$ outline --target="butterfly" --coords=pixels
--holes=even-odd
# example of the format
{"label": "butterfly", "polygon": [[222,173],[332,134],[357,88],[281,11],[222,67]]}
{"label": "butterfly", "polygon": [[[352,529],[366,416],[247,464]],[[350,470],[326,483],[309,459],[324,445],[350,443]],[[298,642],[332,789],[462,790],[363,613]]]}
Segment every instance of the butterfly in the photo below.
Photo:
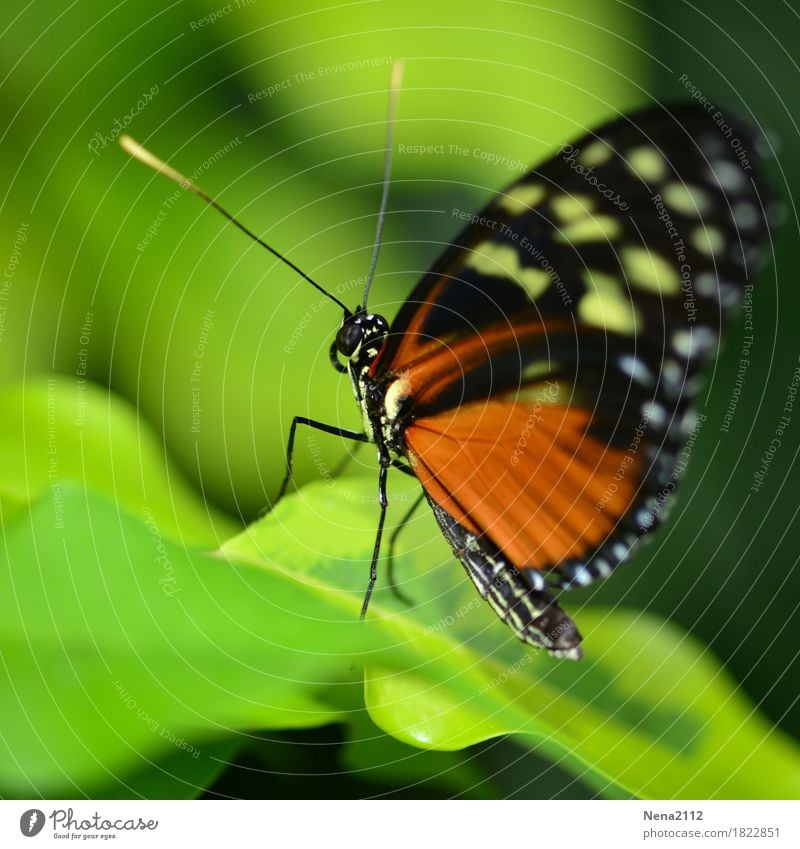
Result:
{"label": "butterfly", "polygon": [[[619,117],[576,139],[492,198],[453,241],[423,277],[391,322],[368,308],[366,295],[353,311],[248,230],[191,182],[128,138],[125,149],[205,199],[339,305],[345,314],[330,350],[333,367],[349,376],[364,428],[357,432],[299,416],[291,424],[283,494],[290,478],[296,429],[302,425],[377,447],[379,518],[363,615],[377,579],[386,512],[388,470],[393,467],[417,478],[442,533],[480,594],[518,638],[559,658],[580,659],[582,634],[555,595],[609,576],[663,520],[685,462],[685,444],[695,438],[703,420],[694,405],[703,384],[702,366],[718,351],[721,330],[766,257],[773,200],[758,175],[768,151],[767,140],[748,128],[689,104],[650,107]],[[394,78],[381,213],[385,212],[398,80]],[[374,274],[383,218],[381,214],[369,280]]]}

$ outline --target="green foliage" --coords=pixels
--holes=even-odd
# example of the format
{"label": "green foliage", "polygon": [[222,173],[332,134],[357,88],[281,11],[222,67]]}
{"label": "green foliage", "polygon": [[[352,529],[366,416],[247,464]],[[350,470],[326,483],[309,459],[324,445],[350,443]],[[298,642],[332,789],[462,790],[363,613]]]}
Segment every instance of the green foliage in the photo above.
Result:
{"label": "green foliage", "polygon": [[[473,587],[450,558],[426,518],[417,523],[413,553],[402,557],[403,587],[418,602],[408,610],[384,588],[378,592],[370,613],[373,631],[380,628],[392,650],[365,662],[365,701],[372,720],[387,732],[412,745],[451,751],[504,734],[519,734],[522,743],[558,762],[604,793],[628,792],[646,798],[714,798],[795,797],[800,791],[800,748],[759,716],[706,649],[680,629],[651,615],[621,609],[583,608],[577,616],[585,638],[586,659],[580,664],[556,662],[517,643],[476,596]],[[358,614],[371,547],[375,510],[369,503],[374,486],[349,480],[334,491],[320,484],[311,486],[222,548],[237,561],[261,564],[264,569],[305,576],[325,597],[339,595],[354,619]],[[312,515],[315,532],[310,543],[306,533]]]}
{"label": "green foliage", "polygon": [[[243,4],[207,26],[196,23],[226,4],[215,1],[124,4],[96,15],[87,36],[85,3],[67,8],[58,0],[38,0],[36,14],[0,13],[10,25],[0,61],[14,70],[2,104],[13,125],[0,144],[0,155],[17,163],[0,224],[10,244],[22,222],[28,232],[5,325],[0,374],[7,381],[54,368],[69,375],[83,368],[91,379],[112,386],[155,424],[171,454],[210,501],[252,518],[281,480],[280,456],[289,417],[304,411],[358,424],[348,387],[332,376],[326,352],[341,317],[335,307],[193,197],[127,158],[110,134],[154,84],[159,90],[125,129],[199,182],[258,233],[351,304],[358,300],[369,263],[380,189],[390,57],[408,57],[398,128],[391,211],[374,299],[390,315],[458,224],[452,208],[477,209],[532,162],[600,117],[644,100],[634,84],[641,58],[630,46],[637,26],[613,1],[554,3],[552,11],[471,0],[458,3],[459,38],[443,38],[451,14],[436,4],[419,0],[403,4],[404,27],[391,3],[335,4],[326,11],[307,1],[285,16],[268,3]],[[339,456],[335,443],[323,441],[319,454],[330,468]],[[309,458],[300,456],[297,469],[301,482],[317,474]],[[429,177],[442,189],[435,203],[419,191]],[[481,153],[505,157],[514,167],[480,158]],[[437,150],[425,156],[403,151],[421,146]],[[567,26],[571,35],[568,47],[557,36]],[[42,20],[59,20],[43,33]]]}
{"label": "green foliage", "polygon": [[[177,509],[193,517],[189,493],[168,507],[154,499],[146,520],[136,508],[143,491],[120,479],[117,502],[109,499],[109,480],[97,474],[77,482],[78,470],[107,466],[118,440],[129,437],[130,413],[95,388],[85,395],[88,438],[75,438],[54,411],[72,415],[74,396],[58,396],[52,385],[4,395],[10,421],[24,422],[28,457],[47,449],[47,429],[57,420],[60,439],[49,457],[81,447],[82,467],[63,463],[45,486],[43,470],[31,462],[19,475],[33,482],[6,531],[0,576],[0,647],[5,660],[0,695],[4,707],[0,789],[11,796],[55,795],[99,788],[103,795],[189,795],[213,777],[220,749],[233,752],[249,732],[352,723],[354,740],[369,740],[371,722],[402,743],[447,753],[508,733],[606,795],[680,798],[786,796],[800,793],[800,749],[759,716],[708,652],[674,626],[635,611],[584,608],[578,612],[588,654],[584,663],[556,662],[517,643],[477,597],[423,513],[406,533],[397,565],[404,589],[416,602],[408,608],[381,585],[365,623],[357,621],[376,519],[372,482],[355,479],[308,486],[211,554],[172,541],[167,524]],[[140,422],[140,463],[154,487],[167,475],[151,436]],[[371,751],[365,742],[350,749],[350,764],[366,770],[387,744]],[[363,670],[365,711],[342,697]],[[396,509],[413,493],[403,480],[394,491]]]}
{"label": "green foliage", "polygon": [[156,522],[163,534],[188,544],[209,546],[235,532],[236,524],[201,500],[170,461],[152,431],[128,404],[89,381],[56,376],[0,389],[0,407],[3,411],[3,427],[0,433],[0,515],[6,524],[51,490],[57,507],[60,487],[67,483],[78,484],[117,501],[122,509]]}
{"label": "green foliage", "polygon": [[[584,663],[554,662],[517,644],[476,595],[423,509],[401,539],[397,568],[410,608],[387,591],[385,566],[367,623],[357,622],[375,527],[374,477],[305,486],[242,534],[242,528],[268,504],[281,476],[287,424],[294,413],[357,425],[349,389],[331,373],[326,352],[339,318],[337,311],[205,207],[124,157],[112,140],[92,149],[154,84],[159,91],[126,129],[198,179],[258,232],[349,302],[359,293],[370,257],[381,168],[389,57],[406,56],[391,205],[373,304],[390,315],[458,226],[453,210],[477,211],[489,196],[577,131],[653,96],[685,100],[684,71],[718,103],[749,113],[792,140],[795,127],[765,81],[791,79],[796,70],[772,43],[757,47],[750,11],[714,0],[707,18],[673,6],[640,12],[617,3],[457,3],[406,2],[401,21],[390,3],[298,6],[282,21],[268,3],[251,3],[202,27],[196,23],[222,6],[216,0],[107,6],[41,0],[21,13],[10,4],[1,11],[4,130],[0,151],[8,166],[0,226],[15,262],[0,291],[0,517],[4,528],[0,565],[0,796],[193,797],[217,782],[228,761],[251,757],[268,773],[315,755],[291,736],[337,728],[339,775],[319,793],[416,792],[432,795],[549,795],[574,777],[577,795],[697,798],[799,795],[796,687],[791,685],[797,646],[796,500],[790,489],[796,421],[759,495],[747,490],[772,435],[796,361],[797,286],[759,285],[753,296],[759,334],[733,426],[723,438],[715,429],[736,385],[739,327],[716,368],[705,412],[709,415],[670,523],[645,553],[603,585],[565,598],[587,641]],[[305,435],[298,442],[298,482],[325,479],[345,450],[334,439]],[[730,55],[717,22],[754,51],[758,66]],[[792,183],[800,173],[800,147],[786,142],[779,166]],[[788,232],[777,245],[778,269],[797,266],[797,241]],[[398,518],[416,485],[392,480],[391,518]],[[500,764],[486,756],[506,734],[520,754]],[[516,784],[500,786],[493,774],[510,763]],[[796,26],[774,12],[776,33]]]}
{"label": "green foliage", "polygon": [[[317,700],[316,692],[348,674],[351,654],[369,647],[371,639],[356,623],[334,622],[338,605],[262,569],[235,568],[176,546],[101,497],[64,485],[59,496],[64,528],[54,528],[54,498],[50,495],[7,531],[2,576],[2,639],[5,662],[3,687],[5,754],[1,761],[0,782],[14,794],[53,793],[64,783],[98,782],[102,776],[118,776],[179,747],[194,757],[208,742],[237,729],[302,727],[334,721],[338,714]],[[303,639],[295,639],[301,623]]]}

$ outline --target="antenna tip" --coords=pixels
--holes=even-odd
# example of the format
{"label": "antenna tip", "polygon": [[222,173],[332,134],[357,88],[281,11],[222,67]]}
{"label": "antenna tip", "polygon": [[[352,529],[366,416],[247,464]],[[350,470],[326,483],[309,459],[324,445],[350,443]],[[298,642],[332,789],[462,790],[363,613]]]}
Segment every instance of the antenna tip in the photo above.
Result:
{"label": "antenna tip", "polygon": [[193,184],[191,180],[156,156],[130,136],[126,134],[121,134],[118,139],[119,146],[131,156],[156,171],[163,174],[184,188],[189,190],[202,197],[203,193]]}
{"label": "antenna tip", "polygon": [[401,84],[405,65],[405,58],[399,58],[393,62],[391,74],[391,88],[395,90],[399,89]]}
{"label": "antenna tip", "polygon": [[135,156],[137,151],[141,149],[141,145],[129,135],[125,134],[121,134],[118,138],[118,143],[121,148],[130,155]]}

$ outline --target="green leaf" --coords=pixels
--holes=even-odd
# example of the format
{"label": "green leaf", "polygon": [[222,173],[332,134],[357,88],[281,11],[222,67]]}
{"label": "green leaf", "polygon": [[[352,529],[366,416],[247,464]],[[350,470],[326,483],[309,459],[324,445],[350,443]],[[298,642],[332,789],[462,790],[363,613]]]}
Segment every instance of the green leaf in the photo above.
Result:
{"label": "green leaf", "polygon": [[5,524],[28,509],[28,505],[49,492],[53,509],[53,523],[62,526],[61,491],[69,483],[79,484],[114,499],[122,508],[158,526],[159,532],[190,545],[214,546],[218,540],[235,532],[236,525],[202,500],[169,463],[163,448],[150,428],[125,401],[89,381],[64,375],[54,376],[0,389],[0,407],[3,411],[3,426],[0,432],[0,516]]}
{"label": "green leaf", "polygon": [[374,723],[364,705],[362,685],[338,690],[335,699],[346,717],[348,739],[341,758],[343,767],[349,775],[359,780],[394,788],[393,794],[414,798],[439,798],[457,795],[464,798],[497,798],[490,776],[484,774],[474,751],[447,752],[408,746],[386,733]]}
{"label": "green leaf", "polygon": [[[403,542],[414,550],[399,563],[404,589],[417,602],[410,610],[397,603],[385,588],[378,589],[369,616],[373,629],[380,629],[394,648],[366,661],[365,700],[372,720],[402,742],[433,749],[454,750],[500,735],[516,734],[521,742],[569,770],[608,796],[632,794],[645,798],[796,798],[800,791],[800,746],[769,724],[707,650],[679,628],[652,615],[625,609],[572,608],[585,638],[584,662],[556,661],[519,644],[479,599],[458,565],[452,561],[429,516],[416,519]],[[224,548],[228,554],[275,569],[306,575],[320,595],[333,594],[354,618],[358,616],[377,515],[370,484],[350,479],[334,486],[307,487]],[[407,500],[413,489],[393,489],[399,501]]]}
{"label": "green leaf", "polygon": [[347,678],[364,653],[376,649],[378,633],[341,612],[336,595],[313,592],[294,577],[274,571],[228,564],[216,558],[187,552],[98,495],[64,484],[59,494],[62,528],[54,527],[52,494],[7,530],[0,562],[0,702],[3,706],[0,745],[0,787],[5,796],[55,795],[66,786],[89,787],[119,781],[174,752],[205,755],[207,746],[235,730],[308,727],[336,721],[340,713],[320,699],[324,690]]}
{"label": "green leaf", "polygon": [[210,742],[188,749],[176,749],[168,754],[161,760],[111,781],[92,787],[76,788],[76,793],[84,792],[89,798],[102,799],[193,799],[199,797],[223,772],[243,746],[243,740],[236,738],[229,738],[218,742]]}
{"label": "green leaf", "polygon": [[[633,611],[571,606],[585,635],[586,661],[561,663],[519,644],[476,596],[424,511],[402,538],[398,567],[404,589],[417,603],[406,608],[381,584],[365,624],[358,621],[377,515],[372,486],[356,480],[306,488],[282,502],[273,513],[224,545],[215,557],[187,552],[97,495],[65,485],[60,494],[64,527],[54,527],[52,494],[7,530],[0,575],[0,645],[4,662],[0,691],[3,707],[0,787],[6,795],[46,795],[68,786],[88,787],[123,782],[153,760],[163,764],[170,754],[200,752],[235,731],[308,727],[349,718],[338,695],[365,666],[365,702],[372,722],[399,741],[429,750],[452,751],[506,733],[607,796],[636,795],[645,798],[795,798],[800,791],[800,756],[796,743],[769,725],[709,653],[679,629],[652,616]],[[415,490],[406,480],[393,482],[391,512],[398,515]],[[378,777],[380,751],[362,753],[362,768]]]}

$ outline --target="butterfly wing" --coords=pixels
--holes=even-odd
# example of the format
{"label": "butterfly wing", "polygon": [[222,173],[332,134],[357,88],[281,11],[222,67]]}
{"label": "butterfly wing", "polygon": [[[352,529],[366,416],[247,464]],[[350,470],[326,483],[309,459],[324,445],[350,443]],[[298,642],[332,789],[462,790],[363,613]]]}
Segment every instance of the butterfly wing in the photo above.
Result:
{"label": "butterfly wing", "polygon": [[[446,535],[483,595],[490,598],[499,575],[508,585],[494,607],[522,638],[570,656],[581,637],[545,590],[545,582],[560,586],[582,585],[607,574],[629,554],[637,539],[656,525],[675,483],[679,451],[698,421],[689,408],[700,387],[698,371],[706,354],[716,348],[723,316],[737,304],[764,251],[768,200],[752,172],[761,142],[745,130],[729,131],[701,107],[683,106],[668,110],[657,106],[612,122],[574,143],[492,200],[425,276],[396,317],[389,338],[372,367],[371,377],[385,388],[386,413]],[[533,605],[521,622],[518,609],[522,595]],[[537,618],[551,610],[548,632]],[[553,641],[553,616],[562,641]]]}
{"label": "butterfly wing", "polygon": [[[588,327],[579,347],[572,322],[544,322],[534,310],[519,313],[513,327],[503,322],[464,336],[408,365],[392,386],[403,390],[390,396],[403,421],[404,452],[424,488],[441,528],[483,596],[524,641],[544,646],[559,656],[576,657],[580,638],[573,623],[555,603],[546,584],[587,583],[595,576],[607,574],[627,556],[636,539],[654,521],[646,506],[666,481],[656,461],[660,446],[672,438],[666,431],[648,443],[650,423],[637,405],[625,405],[631,390],[623,372],[607,369],[604,333]],[[630,444],[618,448],[617,431],[632,432]]]}
{"label": "butterfly wing", "polygon": [[[765,139],[743,129],[731,130],[699,106],[687,105],[670,108],[654,107],[612,121],[562,149],[560,153],[493,198],[431,268],[406,301],[392,325],[392,334],[372,369],[374,374],[404,366],[440,343],[510,317],[533,303],[543,316],[574,316],[577,322],[633,336],[662,332],[665,356],[676,340],[683,351],[681,330],[691,327],[718,330],[721,313],[739,303],[745,283],[762,264],[768,199],[753,168],[765,150]],[[702,344],[709,348],[707,333],[700,333]]]}
{"label": "butterfly wing", "polygon": [[[408,419],[404,432],[406,456],[424,488],[443,531],[478,588],[500,616],[526,642],[545,646],[557,656],[578,657],[580,636],[568,616],[558,607],[545,585],[563,579],[588,583],[588,575],[607,572],[626,556],[635,539],[633,503],[656,489],[656,481],[647,475],[645,452],[617,448],[603,436],[620,426],[616,412],[609,417],[575,377],[591,366],[581,361],[571,323],[545,323],[530,311],[512,328],[500,324],[452,342],[442,353],[421,358],[403,372]],[[615,391],[607,381],[604,391],[618,395],[626,390],[619,379]],[[452,405],[454,395],[461,395],[462,403]],[[595,337],[588,351],[600,342]]]}

